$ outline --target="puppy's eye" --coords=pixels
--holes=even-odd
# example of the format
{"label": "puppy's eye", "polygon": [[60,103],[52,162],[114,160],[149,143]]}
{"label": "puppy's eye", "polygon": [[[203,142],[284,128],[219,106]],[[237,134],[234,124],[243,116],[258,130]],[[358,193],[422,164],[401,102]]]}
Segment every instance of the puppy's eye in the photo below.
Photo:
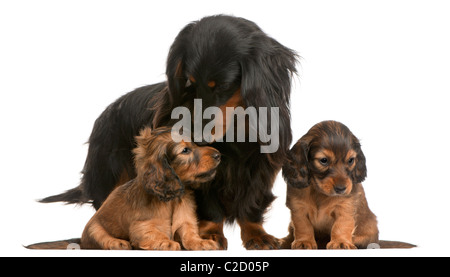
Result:
{"label": "puppy's eye", "polygon": [[348,165],[352,165],[354,163],[355,157],[354,159],[353,157],[348,160]]}
{"label": "puppy's eye", "polygon": [[181,151],[181,154],[189,154],[192,150],[190,148],[186,147]]}
{"label": "puppy's eye", "polygon": [[321,165],[326,166],[328,166],[328,159],[326,158],[321,158],[319,161]]}

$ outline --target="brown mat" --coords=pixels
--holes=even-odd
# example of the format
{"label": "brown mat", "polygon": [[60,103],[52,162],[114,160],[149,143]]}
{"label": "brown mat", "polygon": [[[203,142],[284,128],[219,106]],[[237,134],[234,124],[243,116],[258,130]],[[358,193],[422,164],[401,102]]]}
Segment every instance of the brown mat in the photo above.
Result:
{"label": "brown mat", "polygon": [[[48,242],[43,242],[29,245],[24,248],[31,249],[43,249],[60,250],[75,249],[79,249],[80,238],[74,238],[72,239],[64,240]],[[404,249],[417,247],[418,246],[408,243],[396,241],[392,241],[380,240],[378,243],[369,248],[393,249]]]}

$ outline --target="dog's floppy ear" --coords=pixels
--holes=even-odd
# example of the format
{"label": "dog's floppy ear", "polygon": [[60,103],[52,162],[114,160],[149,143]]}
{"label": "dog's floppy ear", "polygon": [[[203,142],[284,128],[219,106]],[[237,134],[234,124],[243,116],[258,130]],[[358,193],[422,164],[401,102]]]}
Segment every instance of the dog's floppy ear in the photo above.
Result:
{"label": "dog's floppy ear", "polygon": [[264,96],[274,101],[269,103],[275,106],[283,102],[289,105],[291,82],[292,75],[296,73],[296,68],[297,56],[294,51],[282,45],[273,39],[261,32],[253,35],[250,39],[251,48],[247,54],[241,61],[242,74],[241,87],[241,92],[245,102],[256,100]]}
{"label": "dog's floppy ear", "polygon": [[149,165],[148,170],[144,174],[142,179],[142,183],[146,191],[157,196],[161,201],[169,201],[177,197],[181,196],[184,192],[184,187],[180,179],[173,169],[170,165],[166,157],[165,157],[158,163]]}
{"label": "dog's floppy ear", "polygon": [[161,201],[168,201],[180,196],[184,193],[184,186],[176,173],[169,163],[167,150],[167,144],[164,138],[158,139],[157,140],[156,135],[152,135],[150,128],[144,128],[136,138],[137,147],[133,151],[135,155],[135,162],[137,173],[137,181],[142,185],[146,191],[157,196]]}
{"label": "dog's floppy ear", "polygon": [[[283,158],[285,152],[289,149],[292,139],[290,123],[290,112],[289,108],[290,102],[291,80],[296,71],[297,56],[294,51],[285,47],[262,32],[257,32],[249,37],[250,48],[247,54],[240,59],[242,75],[241,80],[241,96],[246,107],[274,107],[279,108],[279,121],[275,123],[279,125],[279,148]],[[268,133],[272,127],[270,124],[271,120],[270,115],[268,115]]]}
{"label": "dog's floppy ear", "polygon": [[362,151],[360,143],[356,137],[354,137],[353,140],[353,147],[356,153],[357,153],[355,169],[353,171],[352,175],[352,179],[355,184],[360,183],[364,181],[367,175],[366,160],[366,159]]}
{"label": "dog's floppy ear", "polygon": [[195,23],[191,23],[181,30],[174,41],[169,51],[166,67],[166,74],[168,81],[170,103],[172,107],[178,106],[182,103],[179,102],[184,92],[186,86],[187,78],[184,73],[184,59],[186,54],[185,45],[187,44],[186,40],[188,40],[191,31]]}
{"label": "dog's floppy ear", "polygon": [[288,185],[297,188],[304,188],[309,186],[309,173],[307,155],[308,157],[309,146],[305,141],[299,140],[292,148],[287,155],[288,156],[282,168],[282,175]]}

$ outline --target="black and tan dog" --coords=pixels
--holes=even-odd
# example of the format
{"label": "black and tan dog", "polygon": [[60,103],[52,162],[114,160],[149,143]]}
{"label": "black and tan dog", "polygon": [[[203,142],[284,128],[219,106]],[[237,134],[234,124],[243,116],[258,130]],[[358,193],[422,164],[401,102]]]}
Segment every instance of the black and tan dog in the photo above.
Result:
{"label": "black and tan dog", "polygon": [[286,238],[283,244],[283,248],[302,249],[315,249],[319,248],[338,249],[346,249],[365,248],[371,243],[378,243],[378,231],[376,217],[369,208],[361,182],[366,178],[366,161],[358,140],[345,125],[334,121],[324,121],[312,127],[291,149],[289,161],[283,166],[283,176],[288,184],[287,195],[287,205],[291,211],[290,235]]}
{"label": "black and tan dog", "polygon": [[[278,239],[266,233],[262,225],[265,212],[275,198],[272,192],[273,183],[283,163],[292,140],[289,107],[292,75],[296,72],[297,54],[267,35],[254,23],[243,18],[223,15],[207,16],[185,26],[174,40],[167,58],[167,81],[139,88],[123,96],[109,106],[96,121],[89,139],[89,147],[80,186],[61,194],[45,198],[40,202],[92,203],[97,210],[114,188],[135,177],[137,173],[134,169],[132,151],[134,147],[134,138],[145,125],[154,128],[173,125],[175,120],[171,119],[171,111],[178,106],[187,107],[194,115],[194,99],[202,99],[202,110],[212,107],[219,107],[223,112],[229,107],[278,108],[279,147],[275,153],[260,153],[261,140],[241,142],[214,142],[211,146],[219,150],[223,156],[216,175],[210,186],[196,191],[197,212],[200,222],[201,237],[213,239],[220,243],[222,249],[227,249],[227,241],[223,234],[224,221],[240,223],[243,245],[248,249],[268,249],[279,248]],[[223,130],[214,134],[225,134],[228,125],[222,121]],[[273,128],[269,119],[268,130]]]}
{"label": "black and tan dog", "polygon": [[209,147],[199,147],[192,143],[183,141],[177,143],[172,140],[170,128],[164,127],[151,131],[149,127],[142,130],[140,136],[136,137],[137,147],[133,151],[135,155],[136,178],[117,188],[112,192],[85,227],[81,240],[81,249],[118,249],[175,250],[181,249],[180,241],[185,250],[214,250],[219,248],[218,243],[212,240],[204,240],[199,237],[195,201],[192,189],[214,178],[217,166],[220,162],[220,154],[216,149]]}

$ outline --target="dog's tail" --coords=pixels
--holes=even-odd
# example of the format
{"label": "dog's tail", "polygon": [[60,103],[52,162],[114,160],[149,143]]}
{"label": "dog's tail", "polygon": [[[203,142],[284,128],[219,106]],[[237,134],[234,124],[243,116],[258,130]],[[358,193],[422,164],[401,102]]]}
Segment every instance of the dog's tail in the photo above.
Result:
{"label": "dog's tail", "polygon": [[83,192],[82,188],[79,186],[57,195],[50,196],[39,200],[38,201],[38,202],[43,203],[64,202],[68,204],[79,204],[90,203],[89,199],[87,199]]}
{"label": "dog's tail", "polygon": [[72,239],[64,240],[48,242],[37,243],[26,246],[25,247],[25,248],[30,249],[34,249],[61,250],[71,250],[80,249],[81,239],[79,238],[74,238]]}

